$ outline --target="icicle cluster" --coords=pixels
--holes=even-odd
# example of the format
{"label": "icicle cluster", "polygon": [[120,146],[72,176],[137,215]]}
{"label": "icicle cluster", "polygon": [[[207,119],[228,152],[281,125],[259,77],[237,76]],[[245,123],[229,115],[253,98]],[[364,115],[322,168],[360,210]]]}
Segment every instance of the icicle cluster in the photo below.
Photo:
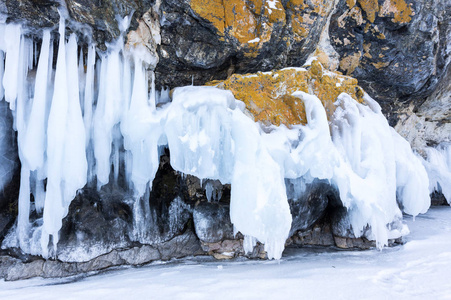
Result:
{"label": "icicle cluster", "polygon": [[[211,87],[185,87],[175,89],[171,102],[156,108],[156,103],[165,102],[157,97],[153,83],[149,92],[146,66],[155,61],[144,48],[124,50],[122,38],[109,47],[108,53],[97,56],[93,45],[85,54],[79,49],[75,35],[67,37],[63,18],[60,23],[58,49],[54,49],[50,31],[44,31],[39,58],[33,56],[34,42],[24,36],[20,25],[0,25],[0,96],[8,102],[15,115],[15,128],[18,133],[19,156],[22,164],[17,237],[20,247],[26,252],[48,256],[50,240],[55,251],[58,241],[58,234],[71,202],[78,190],[90,182],[96,182],[99,189],[111,180],[118,180],[120,167],[119,147],[123,144],[125,151],[125,178],[135,195],[136,203],[134,209],[136,239],[145,243],[148,212],[148,203],[141,203],[142,196],[149,192],[159,164],[159,154],[162,147],[170,148],[172,168],[183,173],[231,184],[231,218],[236,230],[245,235],[244,250],[251,251],[256,241],[264,243],[269,258],[280,258],[291,226],[291,216],[286,194],[285,179],[314,178],[327,179],[339,188],[341,199],[348,212],[355,235],[360,237],[368,224],[372,228],[369,237],[377,240],[380,247],[406,231],[390,228],[390,224],[402,218],[396,197],[406,213],[415,215],[426,211],[429,205],[426,171],[405,141],[389,127],[376,102],[367,96],[365,104],[360,104],[344,93],[336,101],[337,108],[329,124],[323,105],[317,97],[301,92],[292,94],[305,103],[308,122],[307,126],[274,127],[269,134],[244,113],[244,104],[236,100],[231,92]],[[32,227],[28,220],[31,208],[42,214],[42,222]],[[30,192],[35,197],[35,207],[30,207]],[[57,51],[56,66],[53,66],[53,51]],[[207,184],[210,197],[215,189]]]}

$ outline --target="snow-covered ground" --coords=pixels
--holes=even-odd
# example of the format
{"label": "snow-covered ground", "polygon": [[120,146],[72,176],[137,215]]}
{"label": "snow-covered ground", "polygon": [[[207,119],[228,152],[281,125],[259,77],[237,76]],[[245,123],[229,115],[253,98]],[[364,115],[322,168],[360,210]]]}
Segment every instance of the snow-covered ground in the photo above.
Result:
{"label": "snow-covered ground", "polygon": [[433,207],[424,215],[418,216],[415,221],[405,217],[412,234],[405,238],[407,243],[399,247],[368,251],[338,251],[327,249],[287,249],[280,261],[260,261],[240,259],[234,261],[220,262],[207,258],[193,258],[155,264],[138,268],[122,268],[93,276],[64,279],[34,279],[16,282],[8,282],[0,281],[0,299],[212,299],[389,299],[451,299],[451,207]]}

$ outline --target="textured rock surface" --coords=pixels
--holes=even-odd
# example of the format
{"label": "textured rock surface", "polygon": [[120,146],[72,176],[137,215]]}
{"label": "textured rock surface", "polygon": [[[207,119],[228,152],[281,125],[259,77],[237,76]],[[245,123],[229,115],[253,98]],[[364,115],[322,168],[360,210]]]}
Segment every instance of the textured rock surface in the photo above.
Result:
{"label": "textured rock surface", "polygon": [[[134,236],[134,206],[135,200],[131,192],[116,184],[107,184],[98,193],[95,189],[85,188],[71,203],[68,215],[63,221],[63,226],[60,233],[61,238],[58,245],[58,258],[64,261],[79,261],[84,258],[92,258],[118,248],[127,248],[133,246],[136,242],[136,236]],[[195,199],[183,196],[188,195],[186,183],[182,179],[181,175],[176,173],[170,166],[168,157],[163,155],[150,195],[144,197],[143,201],[149,201],[149,218],[144,238],[147,244],[156,244],[168,241],[181,234],[187,227],[192,215],[191,205]],[[187,204],[183,199],[187,199]]]}
{"label": "textured rock surface", "polygon": [[344,92],[348,94],[358,102],[362,102],[364,93],[362,89],[357,85],[357,80],[351,77],[342,75],[339,73],[325,70],[316,59],[307,69],[301,68],[288,68],[277,71],[262,73],[242,75],[233,75],[225,81],[215,81],[207,84],[214,85],[219,88],[231,90],[235,98],[244,102],[249,112],[253,115],[255,120],[263,122],[266,126],[271,124],[278,125],[283,124],[287,126],[306,123],[305,109],[302,101],[290,94],[299,91],[314,94],[322,101],[329,118],[335,110],[334,103],[339,95]]}
{"label": "textured rock surface", "polygon": [[20,164],[17,153],[17,144],[16,133],[12,130],[13,120],[11,112],[6,101],[0,101],[0,183],[0,245],[9,228],[12,226],[17,214],[17,202],[19,190],[20,176]]}
{"label": "textured rock surface", "polygon": [[260,243],[256,244],[251,252],[245,253],[243,246],[243,236],[239,233],[236,238],[237,239],[229,240],[227,239],[220,242],[213,243],[201,242],[201,247],[207,254],[212,256],[219,260],[228,259],[241,256],[245,256],[249,258],[254,258],[267,259],[267,254],[264,249],[264,245]]}
{"label": "textured rock surface", "polygon": [[423,149],[428,146],[435,146],[441,143],[447,143],[451,142],[451,65],[448,65],[446,76],[443,77],[433,94],[425,99],[423,103],[416,105],[412,103],[407,107],[398,111],[398,121],[395,128],[402,136],[408,140],[413,148],[423,154]]}
{"label": "textured rock surface", "polygon": [[[327,222],[320,222],[310,229],[306,231],[298,231],[287,240],[286,247],[293,246],[299,247],[310,246],[316,246],[333,247],[350,250],[364,250],[376,248],[376,243],[363,237],[359,238],[351,237],[345,237],[334,235],[331,225]],[[389,239],[388,246],[392,247],[403,243],[402,238],[397,239]]]}
{"label": "textured rock surface", "polygon": [[[405,113],[411,104],[414,112],[434,90],[443,77],[450,60],[451,20],[451,3],[446,0],[339,0],[335,1],[317,0],[308,1],[302,0],[276,1],[236,0],[231,1],[167,0],[156,1],[152,0],[133,1],[129,0],[104,1],[66,0],[65,5],[70,19],[68,26],[79,33],[81,28],[87,28],[89,33],[84,37],[89,39],[91,35],[101,49],[105,49],[105,43],[117,37],[120,31],[116,15],[123,17],[134,11],[131,26],[133,33],[128,35],[130,44],[141,43],[159,58],[156,73],[157,86],[173,87],[191,84],[201,85],[215,79],[224,80],[232,74],[252,73],[292,66],[301,66],[313,52],[324,64],[335,53],[322,51],[327,45],[319,45],[320,37],[326,37],[321,43],[331,43],[339,58],[338,70],[356,78],[369,94],[380,102],[392,125],[398,121],[398,113]],[[23,22],[32,28],[53,27],[58,23],[58,1],[9,0],[0,3],[0,14],[8,16],[8,20]],[[329,16],[331,24],[327,28]]]}
{"label": "textured rock surface", "polygon": [[290,65],[302,65],[310,53],[314,51],[333,6],[332,1],[321,0],[309,1],[297,0],[285,1],[231,0],[233,1],[167,0],[161,4],[161,28],[162,44],[159,50],[160,63],[157,67],[157,81],[160,85],[172,87],[191,84],[192,80],[197,86],[213,79],[224,79],[232,73],[244,73],[277,69]]}
{"label": "textured rock surface", "polygon": [[[340,201],[339,198],[338,191],[330,185],[327,181],[315,180],[311,183],[307,184],[292,181],[286,180],[288,195],[293,196],[288,199],[292,216],[292,223],[290,233],[291,237],[295,232],[299,231],[303,232],[309,229],[325,215],[327,207],[329,206],[329,202],[336,203]],[[305,185],[303,192],[298,195],[290,190],[290,189],[294,190],[303,184]]]}
{"label": "textured rock surface", "polygon": [[425,0],[356,0],[341,0],[332,17],[329,30],[331,43],[340,56],[339,70],[358,79],[360,83],[371,96],[380,102],[385,114],[392,116],[391,125],[396,121],[396,112],[400,107],[412,103],[416,106],[422,103],[423,99],[432,93],[446,70],[446,66],[449,62],[449,54],[451,3],[446,0],[429,1]]}
{"label": "textured rock surface", "polygon": [[111,267],[123,265],[140,265],[148,263],[155,260],[167,260],[171,258],[176,258],[192,255],[200,255],[204,254],[201,248],[199,241],[191,231],[187,232],[168,241],[160,244],[156,247],[146,245],[125,250],[114,250],[110,252],[99,256],[87,262],[76,262],[72,263],[55,260],[44,260],[39,258],[29,261],[24,261],[10,256],[0,255],[0,278],[10,281],[38,277],[50,278],[51,277],[65,277],[87,272],[100,271]]}
{"label": "textured rock surface", "polygon": [[307,246],[335,246],[334,236],[333,235],[330,226],[327,224],[318,224],[309,230],[297,232],[288,239],[287,243],[288,245]]}
{"label": "textured rock surface", "polygon": [[109,193],[102,191],[99,193],[94,189],[84,189],[71,203],[68,215],[63,221],[63,226],[60,232],[61,240],[60,238],[57,256],[64,261],[78,261],[86,259],[86,257],[94,257],[120,247],[124,248],[131,245],[131,240],[129,236],[133,229],[133,216],[132,207],[126,204],[125,197],[129,197],[129,203],[132,203],[131,196],[117,190]]}
{"label": "textured rock surface", "polygon": [[[65,0],[69,29],[79,33],[82,42],[93,39],[100,50],[121,33],[116,15],[123,17],[134,12],[126,46],[144,45],[159,62],[156,66],[156,85],[174,87],[193,83],[199,85],[207,83],[232,91],[236,98],[243,101],[255,119],[266,124],[284,125],[304,124],[306,119],[303,105],[290,94],[299,90],[317,95],[323,103],[329,116],[334,112],[333,103],[341,92],[346,92],[359,102],[364,92],[359,85],[380,102],[392,125],[420,152],[425,147],[451,141],[451,45],[451,2],[446,0],[308,0],[261,1],[251,0],[169,0],[155,1],[108,0],[104,1]],[[107,186],[98,193],[86,188],[72,204],[62,230],[58,256],[71,261],[71,253],[80,248],[95,249],[89,255],[95,258],[86,262],[72,263],[31,258],[0,257],[0,276],[11,280],[36,276],[67,276],[124,264],[143,264],[153,260],[208,253],[219,259],[244,255],[242,235],[232,239],[231,226],[226,207],[230,196],[230,186],[221,186],[220,204],[206,203],[205,189],[208,183],[191,176],[182,176],[172,170],[167,154],[163,158],[148,199],[152,217],[148,232],[152,245],[137,246],[130,235],[133,227],[133,198],[119,186]],[[330,225],[321,223],[333,195],[329,185],[311,186],[304,197],[290,200],[293,219],[291,243],[302,245],[334,245],[341,248],[366,248],[374,246],[364,238],[355,238],[346,224],[346,213],[336,205]],[[22,22],[30,28],[33,35],[43,27],[56,28],[59,18],[58,1],[36,0],[8,0],[0,2],[0,22],[5,15],[9,21]],[[19,181],[15,178],[9,183],[0,195],[0,241],[14,222]],[[302,65],[312,53],[328,68],[339,72],[328,71],[315,61],[307,69],[292,68],[250,75],[238,75]],[[339,60],[336,66],[329,61],[332,52],[324,52],[328,45],[328,35]],[[258,243],[250,257],[265,257],[264,246]],[[14,134],[6,136],[13,147],[8,155],[16,153]],[[17,156],[9,159],[15,166],[15,177],[19,166]],[[104,247],[95,253],[98,243]],[[189,231],[194,226],[197,236]]]}
{"label": "textured rock surface", "polygon": [[86,42],[93,40],[101,50],[106,50],[105,43],[110,42],[119,36],[120,30],[117,16],[122,18],[133,14],[131,28],[135,29],[138,25],[137,21],[155,2],[155,0],[98,0],[94,1],[84,0],[66,0],[61,2],[65,4],[65,8],[60,6],[60,1],[50,0],[7,0],[0,3],[0,13],[7,17],[8,21],[20,22],[26,26],[28,30],[34,31],[38,31],[43,28],[51,28],[56,29],[60,18],[58,10],[62,11],[63,15],[69,19],[69,27],[80,34],[80,37],[84,38]]}
{"label": "textured rock surface", "polygon": [[213,243],[219,242],[225,239],[233,239],[233,226],[230,220],[229,207],[224,205],[221,205],[217,203],[202,202],[194,208],[193,215],[194,226],[196,234],[202,242]]}

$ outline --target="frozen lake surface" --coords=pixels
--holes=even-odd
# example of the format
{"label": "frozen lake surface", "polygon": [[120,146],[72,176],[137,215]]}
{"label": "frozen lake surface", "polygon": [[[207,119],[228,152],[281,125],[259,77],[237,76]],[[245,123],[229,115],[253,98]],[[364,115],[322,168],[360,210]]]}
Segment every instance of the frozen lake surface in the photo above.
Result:
{"label": "frozen lake surface", "polygon": [[130,267],[117,269],[92,276],[87,276],[64,279],[36,279],[14,282],[0,281],[0,299],[212,299],[387,299],[451,299],[451,207],[432,207],[425,215],[417,216],[414,222],[411,217],[404,217],[412,233],[405,238],[405,245],[381,250],[359,251],[338,251],[320,248],[287,249],[280,261],[261,261],[242,259],[231,261],[217,261],[210,258],[192,258],[154,264],[137,268]]}

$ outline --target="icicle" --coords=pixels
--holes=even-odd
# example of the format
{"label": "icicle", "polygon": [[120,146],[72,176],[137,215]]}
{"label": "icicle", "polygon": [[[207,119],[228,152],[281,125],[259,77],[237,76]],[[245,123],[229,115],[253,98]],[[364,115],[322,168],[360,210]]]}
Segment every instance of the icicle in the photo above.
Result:
{"label": "icicle", "polygon": [[134,67],[134,75],[131,99],[129,109],[125,114],[121,126],[121,131],[124,137],[124,148],[132,153],[132,161],[127,161],[131,166],[131,180],[133,183],[135,194],[138,198],[143,195],[148,184],[151,186],[154,177],[158,168],[159,160],[157,143],[159,139],[161,130],[158,117],[154,118],[152,110],[148,103],[147,82],[143,63],[139,56],[135,56]]}
{"label": "icicle", "polygon": [[86,83],[85,68],[84,66],[83,51],[81,48],[79,52],[78,65],[78,69],[79,89],[79,97],[80,101],[81,111],[84,112],[84,99]]}
{"label": "icicle", "polygon": [[[19,63],[16,67],[17,71],[16,75],[17,77],[16,87],[17,91],[16,100],[16,107],[15,122],[18,135],[19,159],[24,162],[23,148],[24,136],[27,130],[28,116],[28,107],[29,97],[26,77],[27,77],[29,61],[30,60],[29,51],[32,45],[31,42],[23,38],[20,38],[20,49],[18,54],[19,56]],[[20,247],[25,251],[29,253],[29,235],[30,195],[30,171],[25,161],[21,168],[21,174],[18,204],[19,208],[17,228],[17,234]]]}
{"label": "icicle", "polygon": [[99,71],[99,81],[97,102],[95,111],[93,115],[93,126],[92,137],[95,162],[95,173],[97,180],[97,187],[100,191],[101,186],[108,182],[110,167],[111,140],[108,135],[109,125],[105,122],[103,117],[106,104],[106,92],[105,85],[107,69],[107,64],[105,56],[101,61]]}
{"label": "icicle", "polygon": [[67,61],[67,82],[71,84],[68,85],[68,106],[66,124],[66,130],[64,144],[64,153],[62,170],[63,174],[62,179],[64,183],[64,200],[63,205],[65,209],[63,217],[67,214],[67,210],[71,201],[75,196],[77,190],[83,188],[87,180],[87,172],[86,149],[85,143],[86,139],[84,126],[80,104],[79,93],[78,68],[77,43],[75,35],[72,34],[67,45],[67,53],[66,57]]}
{"label": "icicle", "polygon": [[[5,34],[5,29],[7,25],[5,24],[4,23],[4,19],[3,21],[0,15],[0,51],[5,52],[7,50],[6,47],[5,38],[4,40]],[[0,80],[0,85],[2,85],[2,83]]]}
{"label": "icicle", "polygon": [[156,109],[157,100],[156,98],[155,81],[155,74],[152,70],[151,74],[152,76],[151,86],[151,90],[149,102],[151,108],[154,110]]}
{"label": "icicle", "polygon": [[90,142],[92,135],[92,127],[93,123],[92,114],[92,109],[94,101],[95,90],[94,89],[95,64],[96,58],[95,45],[88,46],[88,55],[86,67],[86,72],[84,94],[83,116],[85,131],[86,141],[85,139],[87,157],[88,167],[88,182],[92,182],[94,175],[93,169],[95,160],[93,151],[92,146],[90,148]]}
{"label": "icicle", "polygon": [[28,69],[27,72],[31,70],[33,70],[34,66],[35,66],[34,61],[34,46],[35,44],[33,40],[31,40],[27,43],[28,45],[27,49],[27,53],[25,54],[28,58],[27,59],[27,65]]}
{"label": "icicle", "polygon": [[123,112],[123,97],[121,81],[122,77],[122,61],[119,53],[120,49],[116,48],[106,56],[102,58],[102,62],[100,78],[99,95],[96,110],[94,116],[94,130],[93,134],[94,146],[94,151],[96,162],[96,172],[98,183],[98,188],[107,183],[108,183],[111,166],[110,157],[112,151],[113,135],[113,127],[121,120],[121,116]]}
{"label": "icicle", "polygon": [[30,170],[44,169],[46,141],[46,131],[45,122],[47,118],[46,114],[47,106],[49,79],[49,65],[51,64],[50,49],[50,30],[45,30],[44,32],[35,83],[34,96],[29,121],[29,125],[24,137],[21,147],[22,153],[22,163],[27,165]]}
{"label": "icicle", "polygon": [[123,76],[122,85],[123,93],[124,111],[128,110],[130,106],[131,95],[132,91],[132,75],[133,77],[131,62],[130,53],[127,53],[130,55],[123,55],[125,56],[123,60]]}
{"label": "icicle", "polygon": [[403,212],[414,216],[420,213],[426,213],[431,203],[428,186],[423,183],[429,181],[427,172],[422,163],[413,153],[409,143],[404,139],[391,127],[392,137],[395,144],[396,168],[396,178],[397,194],[398,200],[402,205]]}
{"label": "icicle", "polygon": [[11,110],[15,110],[15,103],[18,93],[18,88],[21,84],[19,77],[19,69],[18,69],[20,57],[21,31],[21,25],[12,24],[8,24],[5,29],[4,38],[6,50],[5,71],[3,79],[3,86],[5,90],[5,100],[10,103]]}
{"label": "icicle", "polygon": [[38,62],[38,55],[37,44],[35,41],[33,44],[33,65],[36,66],[37,66]]}
{"label": "icicle", "polygon": [[159,93],[156,104],[164,104],[170,102],[170,98],[169,93],[170,92],[169,88],[164,88],[162,87]]}
{"label": "icicle", "polygon": [[[208,181],[205,186],[205,191],[208,203],[209,202],[211,202],[212,197],[214,189],[212,183],[209,181]],[[201,185],[202,187],[202,184]]]}
{"label": "icicle", "polygon": [[248,253],[252,253],[253,249],[257,242],[257,241],[254,237],[246,235],[244,237],[243,243],[243,247],[246,254]]}
{"label": "icicle", "polygon": [[64,201],[64,197],[61,184],[63,176],[63,165],[68,105],[68,85],[67,80],[66,57],[65,26],[65,20],[61,17],[59,25],[59,33],[60,35],[55,76],[54,90],[48,122],[47,136],[48,170],[47,190],[43,215],[43,226],[41,244],[43,257],[48,257],[48,247],[49,235],[52,235],[53,241],[53,247],[55,251],[58,238],[58,232],[62,225],[62,219],[65,214]]}
{"label": "icicle", "polygon": [[29,237],[30,225],[29,221],[30,211],[30,170],[23,166],[22,165],[18,205],[17,234],[20,247],[23,251],[28,252],[30,251],[29,242]]}
{"label": "icicle", "polygon": [[149,243],[148,236],[148,232],[152,229],[152,225],[156,225],[151,223],[152,219],[149,202],[150,192],[150,188],[148,185],[142,197],[137,197],[134,204],[133,209],[134,224],[133,225],[133,235],[135,239],[142,243]]}
{"label": "icicle", "polygon": [[120,146],[122,138],[122,136],[120,132],[120,128],[117,124],[113,129],[113,157],[112,161],[113,167],[113,176],[114,182],[117,186],[118,182],[120,165]]}
{"label": "icicle", "polygon": [[35,189],[34,200],[35,198],[35,206],[37,213],[41,213],[43,210],[44,209],[45,197],[44,180],[38,179],[43,177],[39,173],[39,171],[36,176],[37,176],[35,184],[36,184]]}

